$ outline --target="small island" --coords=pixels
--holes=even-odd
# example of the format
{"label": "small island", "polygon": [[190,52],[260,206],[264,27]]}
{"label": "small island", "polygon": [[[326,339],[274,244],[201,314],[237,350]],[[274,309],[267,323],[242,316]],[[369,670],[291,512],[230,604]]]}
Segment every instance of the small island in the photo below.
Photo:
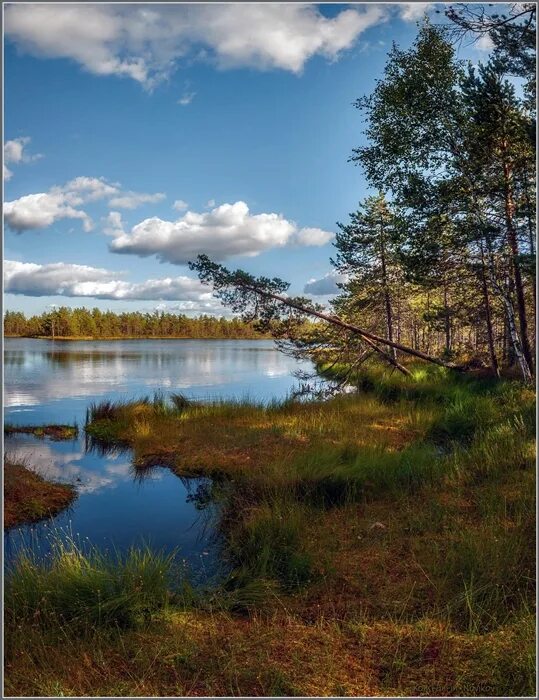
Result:
{"label": "small island", "polygon": [[76,491],[72,485],[49,481],[23,464],[17,463],[5,457],[4,462],[4,527],[8,529],[24,524],[38,521],[56,515],[70,505],[76,497]]}

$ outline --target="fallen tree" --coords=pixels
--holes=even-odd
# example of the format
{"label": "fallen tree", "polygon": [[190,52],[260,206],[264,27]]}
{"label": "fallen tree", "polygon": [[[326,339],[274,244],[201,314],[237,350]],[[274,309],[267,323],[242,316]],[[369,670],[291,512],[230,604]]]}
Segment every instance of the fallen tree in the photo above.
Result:
{"label": "fallen tree", "polygon": [[324,312],[323,307],[304,297],[289,297],[284,295],[290,285],[279,278],[255,277],[241,270],[231,271],[222,265],[212,262],[207,255],[199,255],[196,261],[189,263],[190,270],[196,271],[202,283],[213,286],[214,295],[234,311],[242,314],[245,320],[257,319],[268,326],[274,321],[282,320],[283,311],[295,312],[303,316],[311,316],[343,329],[361,338],[364,343],[375,351],[391,365],[407,376],[411,373],[395,359],[392,354],[384,351],[379,345],[396,349],[403,353],[449,369],[463,371],[463,367],[454,363],[446,361],[400,343],[383,337],[333,315]]}

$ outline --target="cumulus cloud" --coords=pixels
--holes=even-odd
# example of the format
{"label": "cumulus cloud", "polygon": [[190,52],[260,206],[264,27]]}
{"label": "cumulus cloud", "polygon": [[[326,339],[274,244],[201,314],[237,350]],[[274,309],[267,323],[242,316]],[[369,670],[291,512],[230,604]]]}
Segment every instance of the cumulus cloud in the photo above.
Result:
{"label": "cumulus cloud", "polygon": [[90,231],[93,227],[93,223],[89,215],[78,206],[108,198],[110,206],[132,209],[145,202],[158,202],[166,197],[163,193],[150,194],[127,191],[122,193],[119,183],[111,183],[102,178],[81,176],[71,180],[62,186],[56,186],[45,192],[26,195],[16,200],[4,204],[4,216],[7,223],[11,228],[19,233],[28,230],[48,227],[60,220],[68,218],[82,220],[84,231]]}
{"label": "cumulus cloud", "polygon": [[189,205],[188,204],[188,203],[181,199],[177,200],[176,199],[171,207],[177,211],[183,211],[187,209]]}
{"label": "cumulus cloud", "polygon": [[68,197],[65,192],[52,192],[46,193],[39,193],[24,196],[14,201],[6,202],[4,206],[4,216],[7,223],[11,228],[19,233],[28,230],[48,227],[60,219],[69,218],[82,220],[84,231],[92,230],[92,222],[89,216],[83,211],[75,208],[68,203]]}
{"label": "cumulus cloud", "polygon": [[34,55],[52,58],[69,58],[90,72],[99,75],[112,75],[134,79],[150,89],[158,82],[168,77],[180,61],[202,56],[224,69],[243,66],[265,69],[279,69],[300,73],[308,60],[317,54],[335,61],[343,50],[350,49],[367,28],[386,19],[390,10],[382,5],[365,5],[340,10],[332,17],[325,17],[315,4],[196,4],[192,5],[170,4],[39,4],[8,4],[5,14],[6,35],[21,48]]}
{"label": "cumulus cloud", "polygon": [[165,199],[166,195],[163,193],[148,194],[129,191],[124,193],[120,196],[112,198],[109,202],[110,206],[129,209],[133,209],[144,203],[156,203]]}
{"label": "cumulus cloud", "polygon": [[402,18],[406,21],[417,21],[421,19],[434,3],[424,2],[413,2],[409,3],[402,3],[400,6],[400,13]]}
{"label": "cumulus cloud", "polygon": [[6,141],[4,145],[4,161],[3,172],[4,180],[8,180],[12,177],[13,173],[5,164],[10,163],[10,164],[29,163],[37,160],[43,157],[42,154],[30,154],[25,151],[26,147],[31,141],[30,137],[26,136]]}
{"label": "cumulus cloud", "polygon": [[70,181],[62,187],[53,188],[54,191],[63,192],[70,203],[77,204],[99,200],[113,195],[119,192],[119,185],[116,183],[109,183],[103,178],[99,178],[80,176]]}
{"label": "cumulus cloud", "polygon": [[7,163],[18,163],[22,161],[24,149],[25,145],[30,141],[30,137],[20,137],[20,138],[7,141],[4,145],[4,161]]}
{"label": "cumulus cloud", "polygon": [[136,283],[118,279],[119,274],[105,269],[61,262],[46,264],[27,263],[7,260],[4,264],[4,289],[6,293],[20,294],[30,296],[45,296],[58,295],[68,297],[90,297],[98,299],[121,300],[159,300],[212,305],[212,294],[199,280],[187,276],[169,277],[161,279],[150,279],[141,283]]}
{"label": "cumulus cloud", "polygon": [[304,287],[304,293],[310,294],[318,296],[339,294],[340,290],[337,284],[345,282],[347,279],[346,275],[341,274],[334,271],[330,271],[320,279],[313,278],[306,283]]}
{"label": "cumulus cloud", "polygon": [[275,213],[251,214],[245,202],[239,201],[233,204],[223,204],[206,213],[187,212],[176,221],[166,221],[156,217],[146,219],[132,228],[130,232],[117,235],[109,246],[112,253],[133,254],[143,257],[155,255],[160,261],[176,264],[184,264],[202,252],[220,261],[233,256],[255,256],[266,250],[287,245],[318,246],[326,244],[334,234],[317,229],[298,229],[296,224]]}
{"label": "cumulus cloud", "polygon": [[326,244],[333,238],[334,234],[331,232],[325,231],[319,228],[303,228],[296,232],[293,237],[293,244],[300,246],[321,246]]}
{"label": "cumulus cloud", "polygon": [[4,289],[6,293],[22,294],[30,296],[59,295],[73,296],[69,292],[78,284],[89,282],[95,283],[110,280],[113,273],[103,269],[80,265],[60,263],[53,263],[44,265],[7,260],[4,263]]}

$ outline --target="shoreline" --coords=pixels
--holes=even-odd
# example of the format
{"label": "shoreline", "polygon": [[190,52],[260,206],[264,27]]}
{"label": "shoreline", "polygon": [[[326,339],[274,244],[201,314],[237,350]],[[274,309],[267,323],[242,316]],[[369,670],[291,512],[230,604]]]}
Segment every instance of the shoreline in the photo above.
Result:
{"label": "shoreline", "polygon": [[172,336],[106,336],[102,337],[86,336],[58,336],[54,337],[48,336],[34,336],[12,335],[4,334],[4,339],[27,339],[57,341],[101,341],[124,340],[202,340],[206,341],[211,340],[228,340],[232,341],[247,340],[273,340],[272,336],[228,337],[214,337]]}
{"label": "shoreline", "polygon": [[[352,379],[361,391],[321,401],[274,403],[268,406],[236,401],[200,403],[170,399],[105,402],[91,406],[85,428],[88,436],[112,446],[125,443],[133,452],[133,466],[142,473],[155,464],[166,466],[179,477],[196,473],[213,481],[207,497],[221,506],[218,526],[230,571],[225,580],[196,591],[185,568],[180,576],[151,550],[131,551],[121,566],[75,551],[66,551],[46,567],[18,568],[8,581],[7,633],[11,651],[7,676],[11,696],[24,688],[37,696],[53,670],[55,689],[72,696],[148,695],[153,696],[408,696],[527,695],[534,682],[530,661],[534,656],[533,604],[534,452],[534,394],[523,384],[502,380],[495,383],[412,366],[410,379],[373,369]],[[105,589],[111,597],[102,601],[109,617],[95,616],[95,601]],[[66,637],[73,647],[68,659],[65,654]],[[102,658],[110,660],[103,675]]]}

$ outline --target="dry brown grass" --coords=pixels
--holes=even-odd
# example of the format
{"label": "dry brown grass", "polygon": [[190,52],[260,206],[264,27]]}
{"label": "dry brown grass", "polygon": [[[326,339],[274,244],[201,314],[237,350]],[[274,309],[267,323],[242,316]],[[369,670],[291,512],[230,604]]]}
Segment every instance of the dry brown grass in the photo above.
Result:
{"label": "dry brown grass", "polygon": [[28,522],[32,522],[55,515],[62,510],[69,506],[76,496],[75,490],[72,486],[48,481],[36,473],[22,465],[14,463],[8,460],[4,460],[4,528],[10,528]]}
{"label": "dry brown grass", "polygon": [[[499,680],[522,640],[522,626],[508,626],[496,634],[479,636],[454,632],[445,622],[428,618],[412,623],[386,621],[367,623],[350,621],[341,625],[329,620],[308,624],[285,612],[240,618],[221,613],[186,612],[174,614],[143,631],[124,631],[120,637],[113,632],[109,638],[83,639],[64,638],[63,644],[44,649],[31,637],[27,642],[35,644],[6,665],[7,696],[45,695],[104,696],[138,695],[155,696],[287,696],[474,695],[492,695]],[[523,623],[530,627],[531,619]]]}
{"label": "dry brown grass", "polygon": [[[527,695],[533,682],[534,612],[524,580],[533,570],[533,542],[526,540],[534,511],[533,441],[528,428],[512,419],[521,406],[492,400],[499,424],[479,433],[476,441],[445,455],[416,448],[445,409],[438,402],[386,401],[361,396],[344,397],[322,404],[288,404],[266,408],[246,405],[196,406],[173,413],[143,402],[119,407],[113,420],[102,418],[95,431],[132,445],[139,467],[166,463],[179,474],[196,472],[225,476],[234,483],[225,503],[228,520],[222,524],[228,540],[248,562],[258,544],[279,556],[288,531],[296,535],[297,550],[286,542],[285,555],[305,555],[314,574],[298,588],[277,585],[262,601],[233,614],[218,605],[171,612],[142,629],[90,634],[86,639],[62,634],[54,644],[43,632],[24,630],[25,639],[12,639],[6,669],[9,695],[341,696],[420,695]],[[355,475],[373,484],[350,499],[332,503],[310,499],[297,485]],[[411,456],[411,470],[422,477],[409,487],[395,458],[406,452]],[[482,399],[463,408],[463,421],[453,423],[456,432],[473,424]],[[465,586],[475,576],[483,576],[480,588],[463,601]],[[377,469],[389,471],[390,479],[377,479]],[[441,467],[430,480],[430,461]],[[370,458],[373,468],[362,471]]]}

